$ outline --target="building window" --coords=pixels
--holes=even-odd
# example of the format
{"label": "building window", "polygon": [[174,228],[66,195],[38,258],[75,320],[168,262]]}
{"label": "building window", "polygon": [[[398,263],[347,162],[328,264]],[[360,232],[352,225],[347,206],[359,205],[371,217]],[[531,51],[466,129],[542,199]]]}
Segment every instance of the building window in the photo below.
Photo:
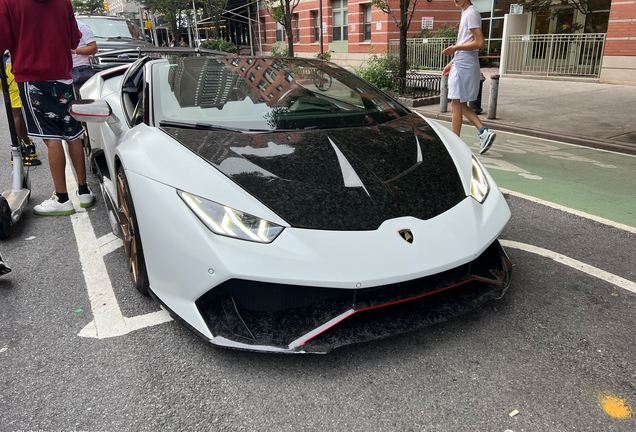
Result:
{"label": "building window", "polygon": [[318,11],[314,11],[312,12],[313,18],[313,22],[314,38],[314,42],[319,42],[320,34],[319,13]]}
{"label": "building window", "polygon": [[299,14],[294,14],[295,29],[296,31],[295,37],[297,42],[300,42],[300,31],[299,18]]}
{"label": "building window", "polygon": [[348,4],[347,0],[332,0],[332,10],[333,20],[332,29],[333,41],[344,41],[348,40]]}
{"label": "building window", "polygon": [[270,83],[273,83],[275,80],[277,76],[277,73],[272,70],[273,69],[268,68],[263,75]]}
{"label": "building window", "polygon": [[364,8],[364,40],[366,41],[371,40],[371,15],[372,17],[371,10],[371,5],[365,5]]}
{"label": "building window", "polygon": [[261,18],[261,24],[263,35],[263,43],[267,43],[266,30],[266,22],[265,18]]}
{"label": "building window", "polygon": [[283,67],[284,66],[283,63],[277,60],[272,63],[272,67],[276,68],[275,69],[280,71]]}
{"label": "building window", "polygon": [[276,41],[278,42],[285,41],[285,30],[283,26],[283,25],[278,22],[276,22]]}

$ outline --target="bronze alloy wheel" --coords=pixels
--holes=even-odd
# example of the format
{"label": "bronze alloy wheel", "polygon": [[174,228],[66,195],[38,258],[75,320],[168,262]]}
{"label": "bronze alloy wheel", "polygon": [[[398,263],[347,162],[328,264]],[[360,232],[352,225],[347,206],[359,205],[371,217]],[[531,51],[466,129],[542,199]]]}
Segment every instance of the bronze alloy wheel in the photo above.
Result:
{"label": "bronze alloy wheel", "polygon": [[119,167],[117,179],[118,211],[119,223],[122,234],[123,240],[129,272],[134,285],[137,290],[144,295],[148,295],[149,284],[141,242],[138,233],[138,226],[134,208],[127,181],[123,167]]}

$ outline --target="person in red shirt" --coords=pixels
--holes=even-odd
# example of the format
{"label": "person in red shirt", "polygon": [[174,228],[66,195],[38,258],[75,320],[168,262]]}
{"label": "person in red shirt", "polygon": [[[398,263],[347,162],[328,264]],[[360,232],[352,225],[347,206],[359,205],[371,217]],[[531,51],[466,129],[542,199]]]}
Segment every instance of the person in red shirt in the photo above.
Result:
{"label": "person in red shirt", "polygon": [[73,65],[71,53],[78,45],[81,37],[70,0],[0,0],[0,52],[10,51],[12,59],[12,71],[18,84],[29,137],[43,139],[48,149],[49,164],[55,189],[52,198],[34,207],[34,213],[41,215],[68,215],[76,212],[68,196],[65,177],[66,158],[61,140],[67,140],[70,157],[76,173],[79,187],[77,194],[81,207],[89,207],[95,204],[95,197],[86,184],[86,171],[82,139],[84,131],[81,125],[67,113],[68,105],[75,97],[71,72]]}

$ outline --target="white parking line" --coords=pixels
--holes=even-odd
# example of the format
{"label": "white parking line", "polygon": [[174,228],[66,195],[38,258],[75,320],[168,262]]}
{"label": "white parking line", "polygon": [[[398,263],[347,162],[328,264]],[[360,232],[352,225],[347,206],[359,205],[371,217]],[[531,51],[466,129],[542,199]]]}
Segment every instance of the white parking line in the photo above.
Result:
{"label": "white parking line", "polygon": [[503,246],[526,251],[543,256],[592,276],[600,279],[615,285],[631,292],[636,293],[636,283],[630,281],[605,271],[573,259],[561,254],[545,249],[531,245],[508,240],[499,240]]}
{"label": "white parking line", "polygon": [[167,322],[173,320],[164,309],[153,313],[132,317],[124,317],[117,301],[103,258],[107,254],[123,246],[123,242],[111,233],[100,238],[96,237],[86,210],[80,207],[80,203],[74,192],[77,188],[77,184],[68,152],[65,144],[67,158],[66,171],[66,179],[69,196],[76,210],[75,214],[71,218],[89,298],[94,319],[77,334],[82,337],[103,338],[121,336],[135,330]]}

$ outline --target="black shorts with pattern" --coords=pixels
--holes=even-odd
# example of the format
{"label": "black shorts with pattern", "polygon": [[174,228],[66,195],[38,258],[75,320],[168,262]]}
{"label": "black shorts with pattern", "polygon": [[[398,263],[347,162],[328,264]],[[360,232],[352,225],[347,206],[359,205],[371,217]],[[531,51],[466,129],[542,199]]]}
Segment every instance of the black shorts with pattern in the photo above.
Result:
{"label": "black shorts with pattern", "polygon": [[26,123],[29,137],[45,139],[57,139],[71,141],[82,137],[84,131],[81,124],[70,115],[67,110],[71,101],[75,100],[73,84],[68,84],[58,81],[43,81],[39,82],[26,82],[18,83],[22,105],[22,110]]}

